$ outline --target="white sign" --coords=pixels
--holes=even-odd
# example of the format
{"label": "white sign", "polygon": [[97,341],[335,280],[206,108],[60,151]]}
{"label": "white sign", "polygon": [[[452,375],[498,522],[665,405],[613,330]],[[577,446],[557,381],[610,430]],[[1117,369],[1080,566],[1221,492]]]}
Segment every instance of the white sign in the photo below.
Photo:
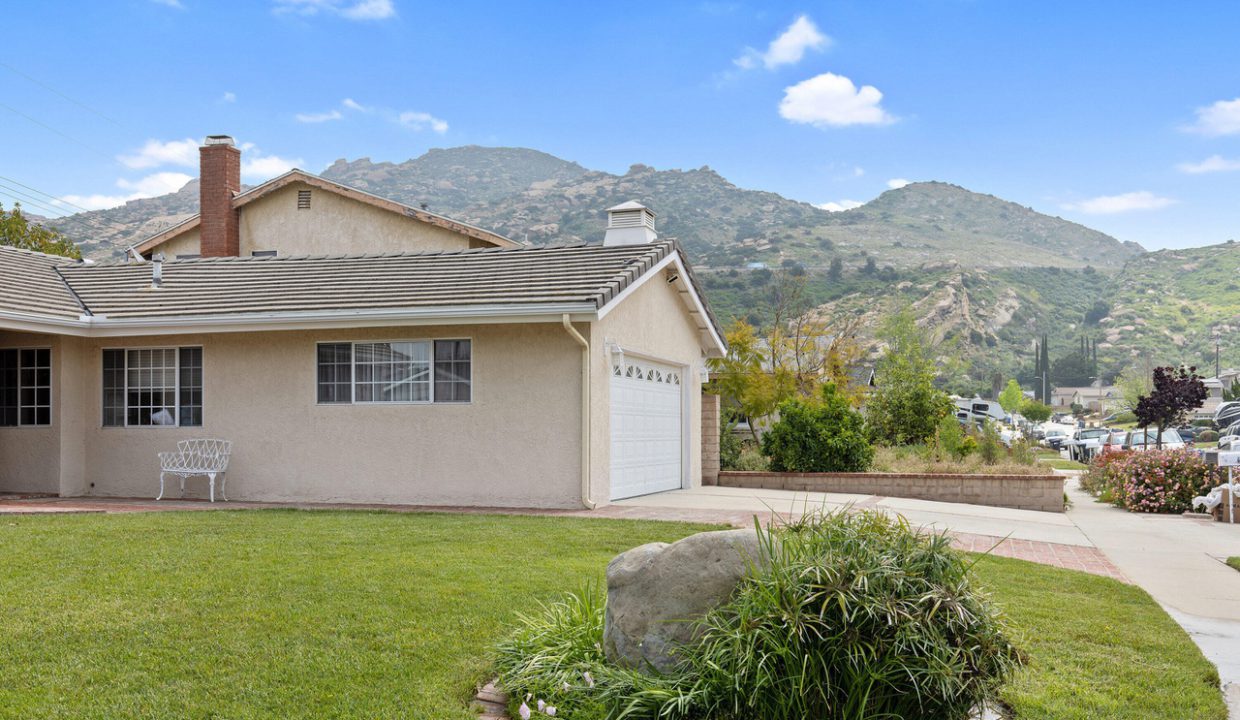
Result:
{"label": "white sign", "polygon": [[1240,451],[1220,451],[1218,454],[1218,465],[1221,467],[1240,466]]}

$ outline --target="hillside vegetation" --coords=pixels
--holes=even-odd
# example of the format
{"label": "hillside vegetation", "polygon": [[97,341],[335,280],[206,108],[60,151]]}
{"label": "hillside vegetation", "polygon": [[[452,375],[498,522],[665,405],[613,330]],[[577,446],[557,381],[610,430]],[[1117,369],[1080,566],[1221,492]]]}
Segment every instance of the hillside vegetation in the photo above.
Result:
{"label": "hillside vegetation", "polygon": [[[436,150],[400,163],[339,159],[321,174],[329,179],[467,221],[532,244],[601,240],[607,207],[628,200],[642,201],[657,212],[660,235],[677,239],[688,251],[720,316],[761,321],[775,272],[803,274],[818,313],[860,315],[866,328],[897,306],[912,303],[920,319],[968,361],[959,388],[983,388],[995,372],[1010,376],[1031,372],[1031,342],[1046,332],[1053,356],[1069,352],[1083,335],[1098,339],[1103,374],[1116,373],[1138,355],[1169,362],[1212,363],[1211,332],[1240,328],[1240,250],[1234,245],[1153,253],[1078,224],[943,182],[914,183],[885,193],[860,208],[834,213],[772,193],[739,188],[710,168],[666,171],[636,164],[623,174],[602,173],[533,149],[468,147]],[[118,249],[176,223],[197,209],[197,184],[193,181],[179,192],[48,223],[72,236],[90,256],[116,256]],[[1240,364],[1240,348],[1224,347],[1224,363]]]}

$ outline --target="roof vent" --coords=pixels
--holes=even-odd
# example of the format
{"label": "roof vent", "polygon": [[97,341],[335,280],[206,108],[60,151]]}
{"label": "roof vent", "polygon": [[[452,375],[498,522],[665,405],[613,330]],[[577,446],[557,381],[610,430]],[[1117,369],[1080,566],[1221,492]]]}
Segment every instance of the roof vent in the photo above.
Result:
{"label": "roof vent", "polygon": [[655,213],[646,207],[635,201],[630,201],[608,209],[608,223],[604,241],[604,246],[643,244],[653,242],[658,238],[654,223]]}
{"label": "roof vent", "polygon": [[207,146],[216,145],[234,146],[234,140],[231,136],[225,135],[208,135],[205,139],[203,144]]}
{"label": "roof vent", "polygon": [[164,257],[162,253],[156,253],[152,259],[152,289],[158,289],[162,287],[162,265]]}

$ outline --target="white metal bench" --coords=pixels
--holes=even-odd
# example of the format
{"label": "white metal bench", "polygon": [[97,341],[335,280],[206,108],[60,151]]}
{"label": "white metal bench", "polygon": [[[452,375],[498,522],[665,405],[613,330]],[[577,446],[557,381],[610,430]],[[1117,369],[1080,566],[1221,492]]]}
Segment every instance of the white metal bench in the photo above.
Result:
{"label": "white metal bench", "polygon": [[176,452],[158,452],[161,467],[160,478],[160,492],[156,500],[163,499],[166,474],[180,477],[180,490],[183,497],[186,478],[194,476],[207,476],[210,484],[210,501],[214,503],[214,491],[217,477],[221,477],[221,495],[226,502],[226,475],[232,445],[231,441],[212,439],[179,440]]}

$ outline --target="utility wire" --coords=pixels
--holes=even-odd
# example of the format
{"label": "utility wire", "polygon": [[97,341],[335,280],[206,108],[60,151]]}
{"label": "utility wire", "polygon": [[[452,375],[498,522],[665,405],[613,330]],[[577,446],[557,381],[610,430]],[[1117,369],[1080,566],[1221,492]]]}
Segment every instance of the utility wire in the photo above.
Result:
{"label": "utility wire", "polygon": [[36,85],[118,126],[122,126],[122,123],[88,105],[71,97],[51,86],[0,60],[0,66]]}
{"label": "utility wire", "polygon": [[[132,232],[132,228],[98,217],[61,216],[48,218],[48,223],[71,223],[91,233],[97,233],[108,228],[90,224],[94,222],[107,223],[115,230],[125,232]],[[30,194],[12,188],[0,182],[0,194],[6,195],[14,202],[43,212],[54,213],[62,211],[51,206],[45,201]],[[116,239],[93,237],[92,241],[109,244],[118,248],[128,248],[130,244]]]}
{"label": "utility wire", "polygon": [[51,126],[23,112],[4,103],[0,103],[0,107],[5,109],[71,142],[114,162],[116,159],[94,147],[74,138]]}

